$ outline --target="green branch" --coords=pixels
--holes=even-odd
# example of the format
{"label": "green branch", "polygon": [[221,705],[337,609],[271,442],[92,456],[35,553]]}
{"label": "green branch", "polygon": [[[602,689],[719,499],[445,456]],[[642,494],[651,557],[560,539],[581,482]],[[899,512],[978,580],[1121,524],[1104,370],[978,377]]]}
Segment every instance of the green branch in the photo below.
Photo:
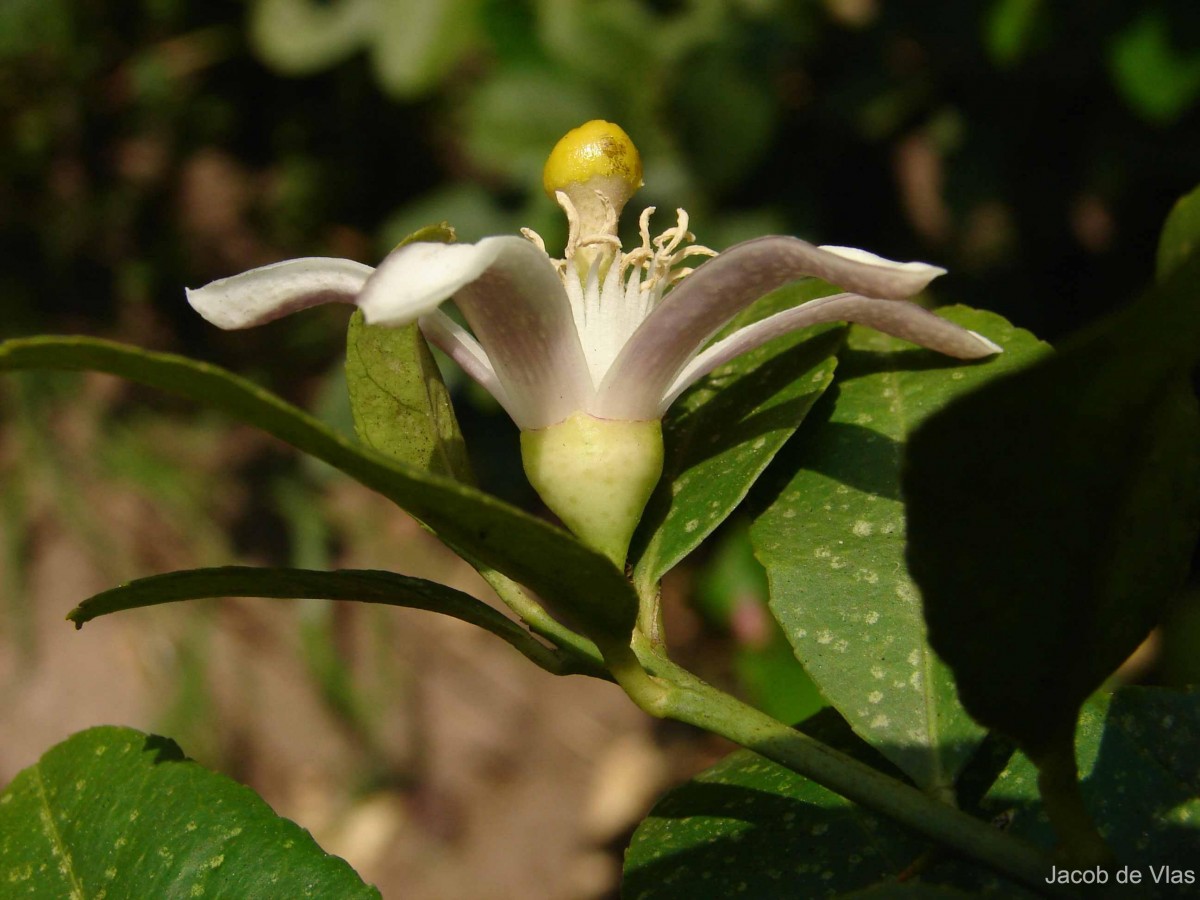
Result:
{"label": "green branch", "polygon": [[902,824],[948,848],[1040,892],[1060,896],[1073,895],[1045,882],[1053,864],[1049,855],[1031,843],[1005,833],[867,765],[852,758],[730,696],[666,660],[645,651],[641,653],[642,662],[658,676],[652,679],[658,689],[650,694],[630,693],[640,707],[644,696],[650,700],[650,714],[690,724],[733,741],[857,803]]}

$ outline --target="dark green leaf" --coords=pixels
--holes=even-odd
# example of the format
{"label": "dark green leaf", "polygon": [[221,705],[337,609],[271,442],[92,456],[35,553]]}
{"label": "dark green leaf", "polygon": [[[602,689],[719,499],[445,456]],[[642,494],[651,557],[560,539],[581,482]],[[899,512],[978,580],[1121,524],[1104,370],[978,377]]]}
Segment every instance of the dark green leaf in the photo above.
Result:
{"label": "dark green leaf", "polygon": [[[904,871],[921,855],[923,843],[895,825],[784,768],[749,751],[738,751],[660,800],[635,833],[626,854],[623,896],[628,900],[707,897],[810,898],[867,887]],[[861,761],[889,771],[890,765],[856,736],[837,715],[827,710],[803,725],[802,730]]]}
{"label": "dark green leaf", "polygon": [[[1084,704],[1075,741],[1085,801],[1117,857],[1118,869],[1125,866],[1142,874],[1138,886],[1116,886],[1114,895],[1173,898],[1193,895],[1200,878],[1194,863],[1200,853],[1200,763],[1195,752],[1200,743],[1200,691],[1128,687],[1110,697],[1101,694]],[[1010,831],[1049,846],[1054,840],[1041,809],[1037,789],[1037,769],[1024,755],[1016,754],[983,803],[992,814],[1011,818]],[[1164,865],[1179,873],[1192,871],[1192,884],[1155,882],[1151,866],[1162,876]]]}
{"label": "dark green leaf", "polygon": [[1200,316],[1196,315],[1200,262],[1197,255],[1159,289],[1033,367],[986,386],[928,420],[912,438],[904,488],[908,500],[909,564],[923,592],[931,643],[954,670],[962,702],[979,721],[1009,734],[1034,756],[1068,742],[1080,705],[1147,635],[1188,570],[1200,523],[1200,412],[1182,376],[1200,353]]}
{"label": "dark green leaf", "polygon": [[[918,593],[904,568],[904,512],[899,490],[901,461],[906,437],[917,424],[954,397],[1045,352],[1043,344],[993,314],[956,307],[939,313],[1000,343],[1006,353],[986,361],[963,364],[867,329],[854,328],[839,368],[837,385],[822,403],[825,419],[800,438],[788,471],[790,480],[752,527],[752,540],[771,581],[771,606],[801,661],[826,697],[861,735],[924,788],[946,791],[983,732],[961,710],[950,675],[928,646]],[[974,452],[961,442],[953,443],[954,453]]]}
{"label": "dark green leaf", "polygon": [[60,898],[71,897],[200,897],[379,898],[379,892],[363,883],[342,859],[325,854],[304,829],[274,813],[252,790],[187,760],[174,742],[125,728],[96,727],[73,736],[45,753],[38,763],[20,772],[0,797],[0,869],[5,873],[3,893],[8,897]]}
{"label": "dark green leaf", "polygon": [[[648,506],[635,545],[645,542],[634,571],[638,584],[653,585],[702,541],[734,510],[831,381],[844,326],[821,325],[781,337],[719,368],[679,398],[664,422],[666,453],[663,477]],[[772,293],[735,320],[726,333],[812,298],[830,294],[831,288],[823,282],[811,281]]]}
{"label": "dark green leaf", "polygon": [[315,571],[286,568],[220,567],[174,572],[140,579],[87,598],[66,617],[79,627],[97,617],[120,611],[179,601],[219,597],[253,597],[287,599],[321,599],[366,602],[438,612],[474,624],[501,637],[540,666],[556,671],[563,669],[557,657],[520,626],[480,600],[441,584],[384,571],[364,570]]}
{"label": "dark green leaf", "polygon": [[457,482],[405,465],[354,444],[263,389],[221,368],[169,354],[153,353],[107,341],[77,337],[36,337],[0,343],[0,370],[46,368],[102,371],[172,392],[221,409],[326,462],[387,497],[431,527],[446,542],[541,594],[546,599],[567,609],[590,633],[623,638],[631,631],[636,611],[636,599],[623,574],[601,555],[589,549],[570,536],[493,497]]}

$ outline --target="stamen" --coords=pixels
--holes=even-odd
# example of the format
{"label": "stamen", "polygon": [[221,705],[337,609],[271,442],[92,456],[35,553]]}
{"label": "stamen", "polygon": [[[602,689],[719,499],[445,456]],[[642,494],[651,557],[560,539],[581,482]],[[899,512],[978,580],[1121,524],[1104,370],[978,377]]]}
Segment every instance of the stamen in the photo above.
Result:
{"label": "stamen", "polygon": [[569,260],[573,258],[578,245],[580,225],[579,216],[574,205],[565,192],[557,190],[555,197],[560,206],[564,211],[568,221],[568,238],[566,247],[564,251],[564,259]]}
{"label": "stamen", "polygon": [[[675,271],[675,267],[687,258],[695,256],[716,257],[716,252],[707,247],[694,244],[695,235],[688,230],[689,216],[683,208],[677,209],[677,220],[675,225],[652,239],[650,235],[649,224],[655,207],[645,208],[639,218],[640,247],[624,255],[620,262],[622,279],[631,268],[644,270],[645,278],[638,283],[638,290],[644,294],[661,293],[663,287],[673,285],[693,271],[690,267]],[[651,298],[651,304],[657,302],[657,298]]]}
{"label": "stamen", "polygon": [[597,189],[594,193],[601,203],[604,210],[604,222],[602,228],[602,232],[608,235],[616,235],[618,215],[617,211],[607,194]]}
{"label": "stamen", "polygon": [[655,240],[655,245],[662,251],[668,254],[673,253],[683,241],[694,241],[696,237],[686,230],[690,219],[685,210],[677,207],[677,223],[675,227],[667,230]]}
{"label": "stamen", "polygon": [[587,236],[581,239],[577,243],[577,248],[599,245],[606,245],[612,247],[618,251],[621,247],[621,243],[618,237],[614,235],[601,234]]}
{"label": "stamen", "polygon": [[[639,321],[659,302],[665,290],[679,282],[694,270],[689,266],[677,267],[687,259],[698,256],[711,257],[718,255],[712,249],[695,243],[696,237],[688,228],[691,219],[683,208],[676,209],[676,223],[656,237],[651,237],[650,222],[656,207],[645,207],[638,219],[640,246],[627,253],[622,253],[620,240],[616,233],[619,211],[603,191],[594,192],[600,216],[594,216],[586,234],[579,209],[574,200],[564,192],[559,191],[554,195],[568,219],[568,237],[563,260],[551,260],[564,281],[573,281],[567,274],[577,270],[580,289],[580,317],[588,322],[596,312],[591,307],[600,300],[607,292],[600,290],[590,291],[593,272],[598,277],[603,271],[605,257],[617,266],[616,277],[626,290],[644,299],[636,305],[644,307],[642,314],[634,317]],[[522,229],[522,233],[544,251],[544,241],[530,229]],[[592,230],[599,221],[600,230]]]}
{"label": "stamen", "polygon": [[536,247],[542,252],[548,255],[543,238],[536,232],[532,229],[526,227],[522,227],[519,232]]}
{"label": "stamen", "polygon": [[652,206],[644,209],[639,218],[639,231],[642,242],[642,250],[646,253],[652,255],[651,240],[649,232],[649,221],[656,208]]}
{"label": "stamen", "polygon": [[674,256],[677,262],[687,257],[699,255],[707,257],[715,257],[719,254],[710,248],[702,245],[693,244],[685,248]]}

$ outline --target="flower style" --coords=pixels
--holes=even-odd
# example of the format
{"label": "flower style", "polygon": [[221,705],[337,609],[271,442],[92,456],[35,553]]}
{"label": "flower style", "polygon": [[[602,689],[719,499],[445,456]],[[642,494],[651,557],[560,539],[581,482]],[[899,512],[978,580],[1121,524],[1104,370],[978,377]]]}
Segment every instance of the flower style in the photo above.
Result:
{"label": "flower style", "polygon": [[[622,564],[633,532],[663,467],[660,418],[689,385],[733,358],[787,332],[826,321],[853,321],[958,358],[973,359],[1001,352],[996,344],[906,301],[945,270],[919,262],[897,263],[858,249],[812,245],[795,237],[773,236],[746,241],[718,254],[694,243],[687,214],[678,209],[676,224],[652,239],[649,207],[639,217],[640,246],[624,253],[616,226],[624,205],[642,183],[640,157],[623,129],[597,120],[568,133],[553,150],[545,168],[545,187],[566,212],[570,232],[563,260],[551,259],[538,235],[488,237],[474,244],[413,243],[397,248],[375,269],[349,260],[310,258],[275,263],[186,292],[190,303],[208,321],[227,330],[258,325],[300,309],[327,302],[356,303],[369,324],[397,326],[417,321],[426,337],[494,395],[521,429],[526,474],[549,507],[582,539]],[[711,344],[710,339],[739,312],[778,286],[815,275],[846,291],[783,310]],[[438,307],[452,299],[470,328],[469,332]],[[710,257],[693,271],[690,260]]]}

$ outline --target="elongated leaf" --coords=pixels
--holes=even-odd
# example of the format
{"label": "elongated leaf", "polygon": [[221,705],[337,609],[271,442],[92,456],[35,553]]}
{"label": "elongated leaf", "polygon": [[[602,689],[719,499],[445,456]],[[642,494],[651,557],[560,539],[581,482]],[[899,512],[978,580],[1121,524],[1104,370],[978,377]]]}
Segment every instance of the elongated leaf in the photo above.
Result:
{"label": "elongated leaf", "polygon": [[[448,391],[426,341],[416,323],[401,327],[372,326],[365,323],[361,311],[356,310],[349,322],[347,337],[346,378],[357,435],[364,444],[387,456],[437,474],[448,475],[467,483],[473,483],[468,457]],[[420,241],[446,243],[455,240],[454,230],[444,223],[420,230],[404,240],[401,245]]]}
{"label": "elongated leaf", "polygon": [[[904,567],[904,513],[899,490],[901,462],[908,434],[921,420],[958,395],[1045,352],[1042,344],[993,314],[958,307],[938,313],[991,338],[1006,348],[1003,355],[982,362],[964,365],[867,329],[852,329],[835,390],[824,402],[826,417],[797,448],[789,482],[753,525],[752,539],[771,580],[771,606],[799,658],[825,696],[861,735],[923,787],[946,790],[983,733],[960,708],[950,675],[928,646],[919,596]],[[951,440],[954,453],[973,454],[973,445]]]}
{"label": "elongated leaf", "polygon": [[[1075,743],[1085,801],[1116,855],[1118,864],[1109,883],[1115,896],[1174,898],[1194,895],[1200,879],[1195,863],[1200,853],[1200,768],[1195,751],[1200,744],[1200,689],[1178,691],[1160,688],[1125,687],[1112,696],[1096,695],[1083,706]],[[1015,755],[983,802],[986,810],[1009,821],[1008,830],[1047,846],[1054,838],[1042,812],[1037,789],[1038,770],[1023,754]],[[1139,881],[1116,882],[1116,874],[1122,869],[1137,873]]]}
{"label": "elongated leaf", "polygon": [[275,814],[252,790],[187,760],[175,742],[129,729],[108,726],[89,729],[52,748],[34,765],[20,772],[0,796],[0,869],[5,875],[0,893],[13,898],[196,897],[379,898],[379,892],[363,883],[342,859],[325,854],[305,830]]}
{"label": "elongated leaf", "polygon": [[96,595],[82,602],[66,616],[79,627],[95,618],[116,612],[186,600],[220,597],[254,597],[284,599],[321,599],[364,602],[427,610],[463,620],[498,635],[536,663],[555,672],[563,667],[553,653],[512,620],[474,597],[438,583],[384,571],[370,570],[318,571],[288,568],[262,568],[229,566],[174,572],[140,579]]}
{"label": "elongated leaf", "polygon": [[585,547],[568,534],[471,487],[393,461],[373,451],[355,445],[297,409],[250,382],[214,366],[169,354],[153,353],[102,340],[86,338],[37,337],[0,343],[0,370],[43,368],[92,370],[110,373],[212,405],[326,462],[394,501],[451,543],[566,609],[592,634],[622,637],[630,632],[636,612],[636,600],[626,579],[606,558]]}
{"label": "elongated leaf", "polygon": [[[738,751],[660,800],[637,829],[626,852],[623,896],[630,900],[712,897],[784,898],[817,897],[864,888],[905,871],[922,853],[923,843],[895,825],[784,768],[749,751]],[[826,711],[801,727],[808,733],[864,762],[889,770],[889,764],[860,740],[836,715]]]}
{"label": "elongated leaf", "polygon": [[[821,325],[781,337],[722,366],[683,395],[664,421],[665,458],[664,475],[644,514],[637,542],[645,542],[634,571],[639,584],[652,585],[701,543],[734,510],[831,381],[844,326]],[[731,332],[776,312],[834,291],[827,283],[812,281],[773,292],[740,316],[723,333]]]}
{"label": "elongated leaf", "polygon": [[1067,746],[1080,704],[1143,640],[1186,575],[1200,527],[1200,414],[1184,375],[1200,354],[1200,258],[1197,254],[1156,291],[1034,366],[984,387],[929,420],[913,437],[904,487],[908,500],[909,562],[923,592],[931,642],[954,670],[962,701],[978,720],[1012,736],[1035,758],[1052,746]]}

